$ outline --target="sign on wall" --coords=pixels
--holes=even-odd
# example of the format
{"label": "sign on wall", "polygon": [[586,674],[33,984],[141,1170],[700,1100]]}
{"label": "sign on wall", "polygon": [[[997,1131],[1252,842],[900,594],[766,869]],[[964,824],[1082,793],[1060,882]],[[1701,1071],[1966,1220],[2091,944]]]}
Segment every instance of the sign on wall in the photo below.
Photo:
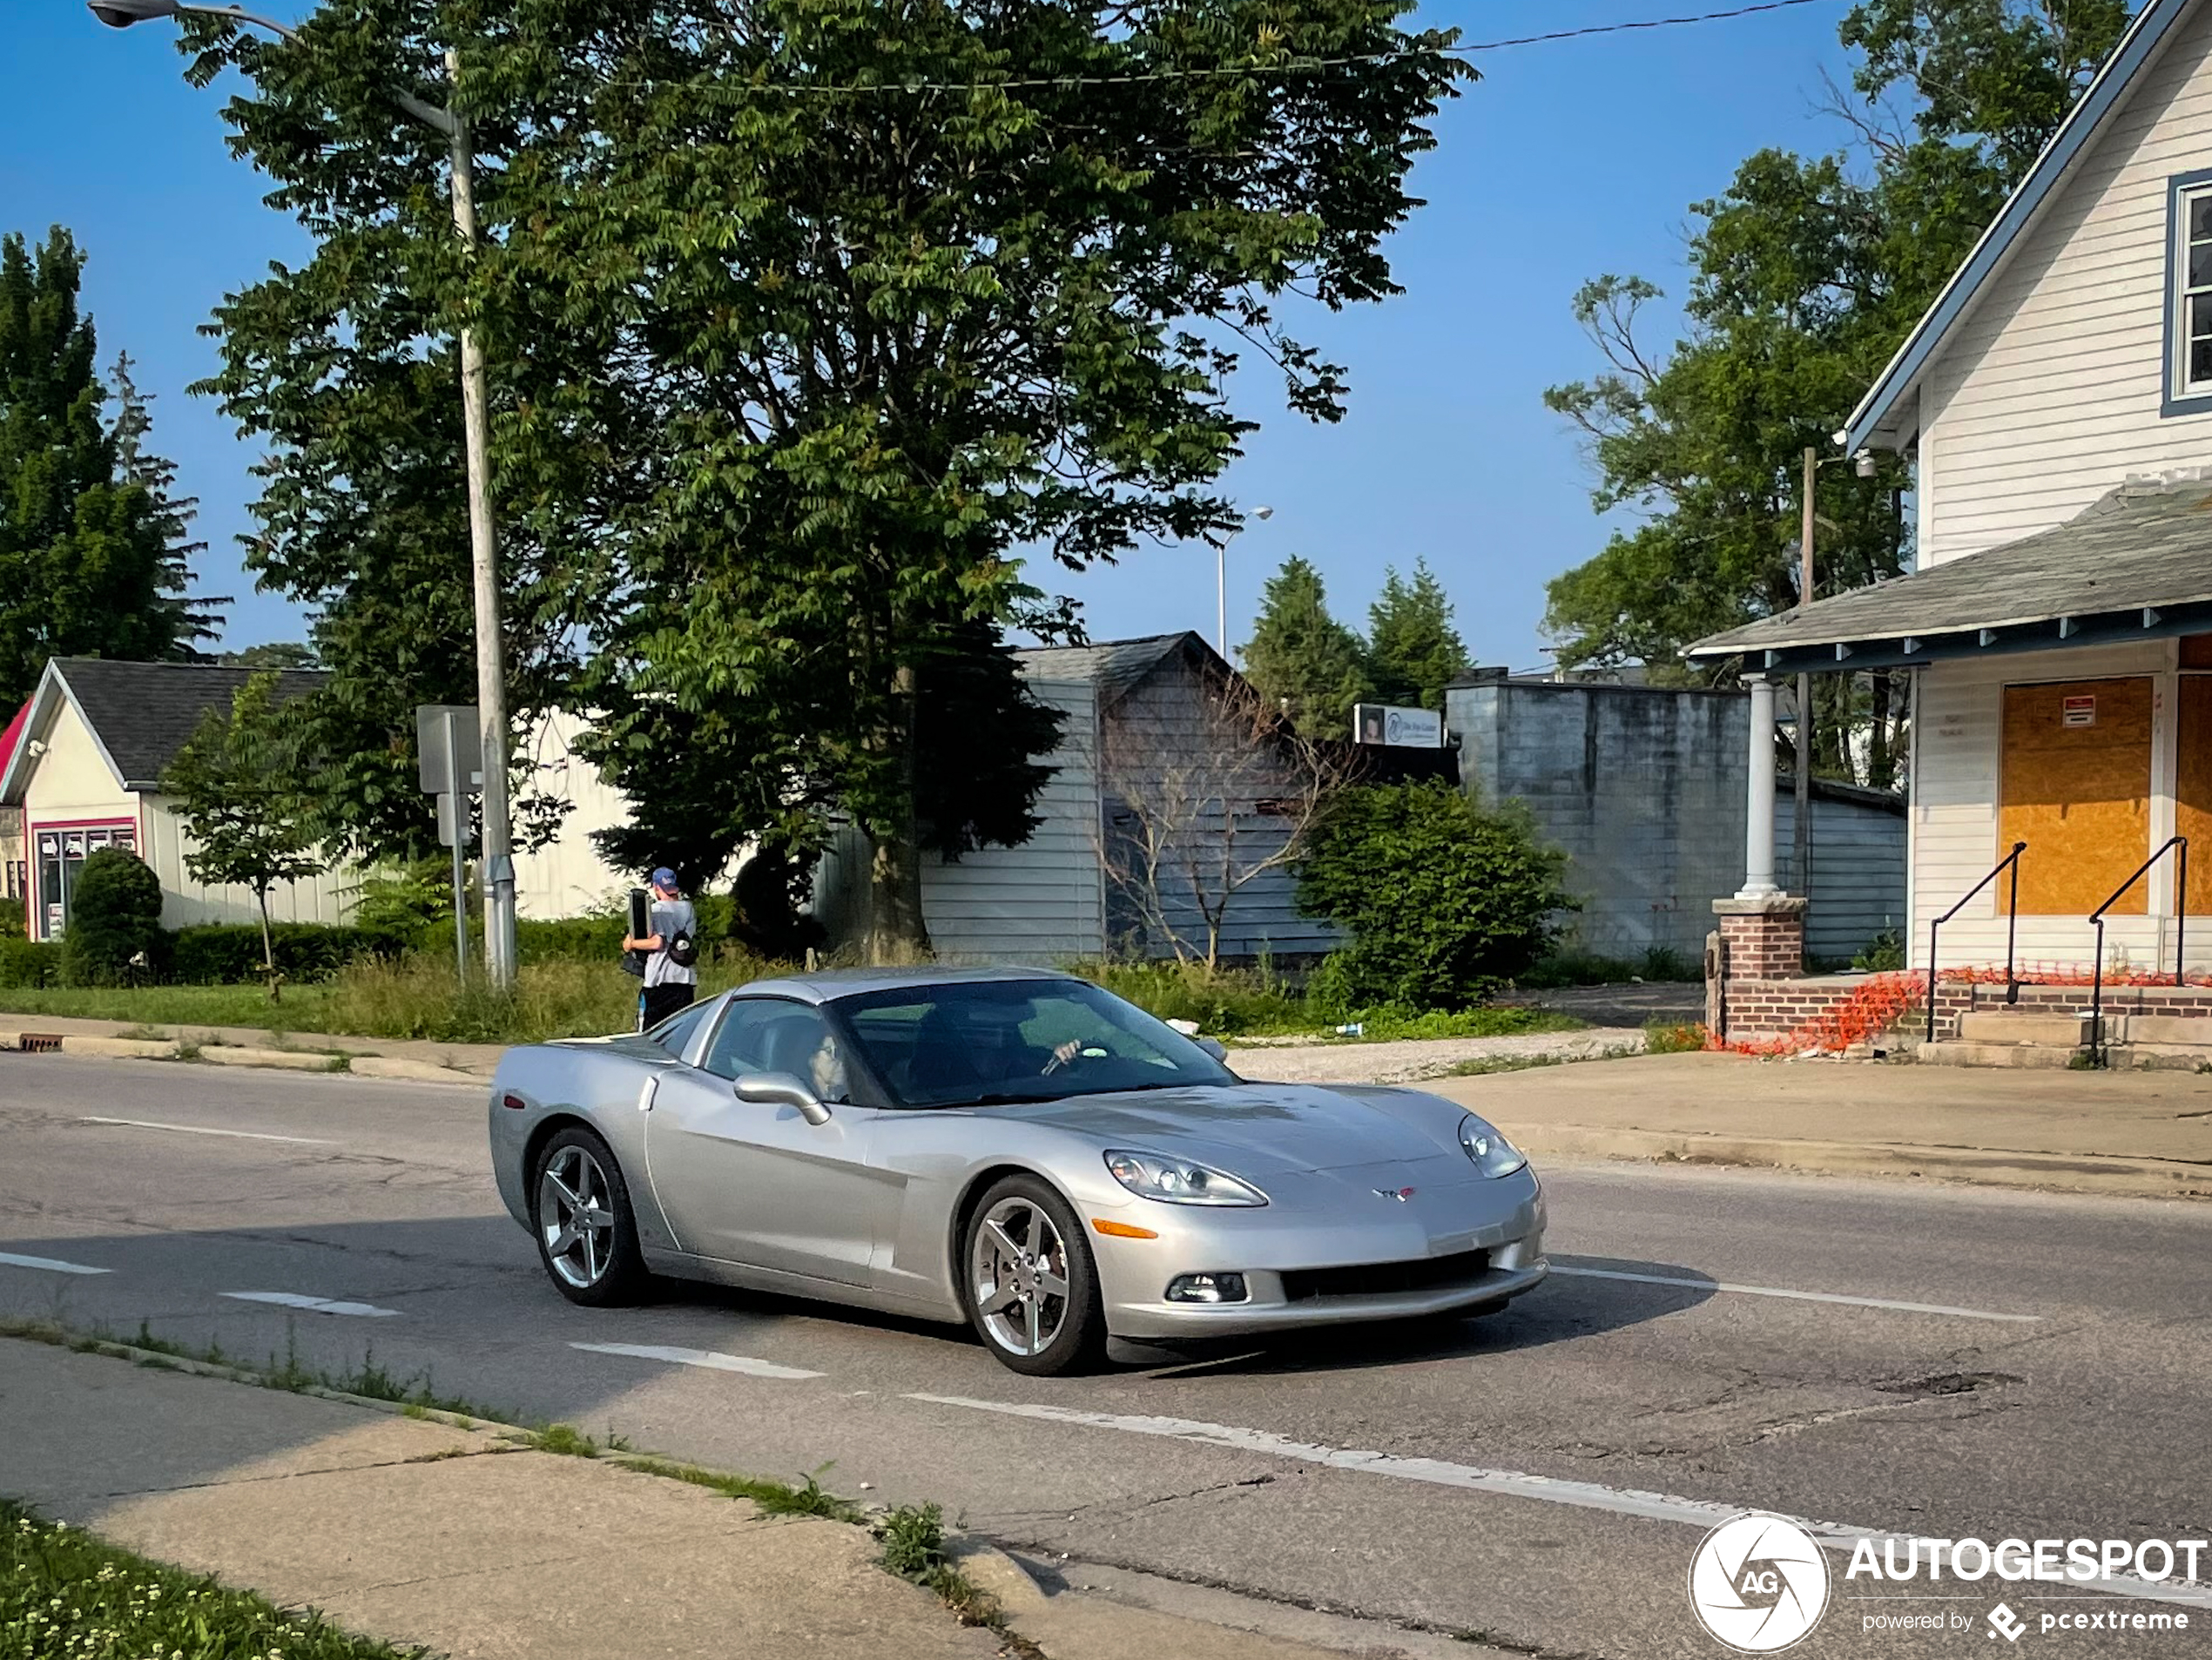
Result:
{"label": "sign on wall", "polygon": [[2080,728],[2094,727],[2096,724],[2096,698],[2094,694],[2074,694],[2066,696],[2062,701],[2062,726],[2068,728]]}
{"label": "sign on wall", "polygon": [[1445,724],[1441,712],[1418,708],[1360,704],[1353,711],[1353,741],[1364,745],[1405,747],[1442,748],[1446,739]]}

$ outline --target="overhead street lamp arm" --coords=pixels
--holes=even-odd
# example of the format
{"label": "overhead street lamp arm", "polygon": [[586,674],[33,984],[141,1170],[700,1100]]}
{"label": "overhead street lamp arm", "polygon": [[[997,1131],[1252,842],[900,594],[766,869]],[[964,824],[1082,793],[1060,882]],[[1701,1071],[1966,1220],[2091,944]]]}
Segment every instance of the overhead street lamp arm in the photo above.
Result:
{"label": "overhead street lamp arm", "polygon": [[[286,40],[296,42],[300,37],[287,25],[233,6],[193,3],[192,0],[91,0],[88,8],[99,21],[111,27],[125,28],[141,22],[176,17],[189,14],[213,17],[266,30]],[[395,104],[408,115],[449,138],[456,135],[457,123],[452,112],[395,90],[389,94]]]}

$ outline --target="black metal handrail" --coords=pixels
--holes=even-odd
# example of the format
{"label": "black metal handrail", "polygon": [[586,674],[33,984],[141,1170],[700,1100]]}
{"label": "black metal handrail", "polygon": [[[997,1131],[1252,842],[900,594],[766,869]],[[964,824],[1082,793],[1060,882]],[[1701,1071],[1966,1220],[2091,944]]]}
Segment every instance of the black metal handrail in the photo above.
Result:
{"label": "black metal handrail", "polygon": [[[2185,945],[2188,839],[2176,834],[2157,850],[2100,906],[2088,920],[2096,928],[2095,954],[2093,972],[2093,1000],[2090,1059],[2093,1065],[2103,1066],[2107,1056],[2101,1019],[2101,993],[2104,961],[2105,914],[2171,851],[2178,850],[2176,864],[2175,920],[2176,923],[2176,961],[2175,982],[2177,988],[2185,982]],[[2156,974],[2156,960],[2154,955],[2153,975]]]}
{"label": "black metal handrail", "polygon": [[2016,929],[2019,861],[2029,845],[2026,841],[2016,842],[2009,854],[1948,911],[1931,923],[1926,1001],[1926,1038],[1934,1042],[1937,1015],[1937,948],[1939,930],[2008,868],[2011,872],[2010,894],[2007,908],[2006,1003],[2016,1003],[2019,987],[2013,970]]}

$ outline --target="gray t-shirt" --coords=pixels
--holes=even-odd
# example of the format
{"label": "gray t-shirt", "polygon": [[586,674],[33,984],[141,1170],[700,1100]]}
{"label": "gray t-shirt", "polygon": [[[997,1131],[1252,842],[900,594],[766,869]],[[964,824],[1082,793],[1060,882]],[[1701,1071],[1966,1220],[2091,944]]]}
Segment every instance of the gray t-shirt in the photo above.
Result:
{"label": "gray t-shirt", "polygon": [[678,933],[697,935],[697,918],[692,902],[683,899],[668,900],[657,895],[652,899],[650,914],[650,931],[663,941],[663,949],[648,954],[644,984],[649,988],[669,984],[697,984],[696,967],[679,965],[669,956],[666,947]]}

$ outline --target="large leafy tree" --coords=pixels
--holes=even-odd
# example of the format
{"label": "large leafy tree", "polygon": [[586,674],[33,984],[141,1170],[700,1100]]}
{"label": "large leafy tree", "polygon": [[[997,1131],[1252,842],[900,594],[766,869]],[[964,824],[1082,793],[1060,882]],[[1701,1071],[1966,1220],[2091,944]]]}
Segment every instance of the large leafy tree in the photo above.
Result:
{"label": "large leafy tree", "polygon": [[1349,735],[1352,706],[1373,695],[1366,644],[1353,629],[1336,619],[1328,610],[1325,582],[1317,568],[1303,557],[1293,556],[1265,583],[1252,638],[1243,651],[1245,675],[1271,705],[1288,717],[1299,734],[1307,738],[1343,738]]}
{"label": "large leafy tree", "polygon": [[0,238],[0,703],[12,708],[30,694],[48,658],[78,655],[151,660],[189,658],[213,631],[208,613],[187,599],[190,503],[170,496],[171,468],[145,449],[146,408],[130,384],[127,358],[117,365],[125,399],[116,418],[105,414],[108,393],[96,376],[97,343],[93,322],[78,306],[84,257],[68,232],[57,226],[34,253],[19,234]]}
{"label": "large leafy tree", "polygon": [[1410,578],[1387,568],[1383,590],[1370,609],[1367,644],[1369,672],[1378,698],[1386,704],[1442,710],[1446,686],[1471,665],[1466,647],[1454,625],[1453,604],[1425,559],[1420,559]]}
{"label": "large leafy tree", "polygon": [[[286,46],[196,28],[199,75],[236,62],[255,87],[230,107],[239,141],[318,239],[316,255],[226,303],[219,389],[242,426],[275,441],[262,508],[261,577],[323,608],[318,645],[366,729],[381,719],[380,687],[429,686],[450,663],[460,551],[453,361],[440,342],[472,319],[496,367],[494,455],[520,702],[566,698],[605,715],[604,760],[635,800],[656,793],[700,835],[754,834],[833,806],[873,847],[874,946],[887,952],[923,945],[919,861],[931,830],[949,834],[925,783],[926,709],[995,679],[998,719],[973,720],[953,761],[1003,797],[948,837],[992,838],[1027,817],[1043,732],[1006,676],[975,675],[968,645],[1028,602],[1015,554],[1026,547],[1077,569],[1151,537],[1197,538],[1236,522],[1211,486],[1249,429],[1225,396],[1244,355],[1269,364],[1299,413],[1334,419],[1346,390],[1342,371],[1285,332],[1277,308],[1294,291],[1331,308],[1394,293],[1380,240],[1415,206],[1403,185],[1437,104],[1462,74],[1442,35],[1399,30],[1400,0],[1150,0],[1095,9],[1060,0],[910,1],[888,10],[839,0],[332,1]],[[470,259],[442,224],[438,138],[410,128],[387,94],[441,78],[448,45],[480,150],[484,249]],[[371,753],[354,793],[389,800],[395,769]],[[395,633],[413,659],[367,671]]]}
{"label": "large leafy tree", "polygon": [[[1568,667],[1643,662],[1658,678],[1689,678],[1677,654],[1691,640],[1800,603],[1797,554],[1802,451],[1821,450],[1954,270],[2125,27],[2131,8],[2121,0],[1865,0],[1844,18],[1840,37],[1858,56],[1850,88],[1833,88],[1833,110],[1851,121],[1858,139],[1845,153],[1811,159],[1770,149],[1745,160],[1723,195],[1695,206],[1685,333],[1669,349],[1652,341],[1643,312],[1660,291],[1638,277],[1602,276],[1578,294],[1574,307],[1604,361],[1595,377],[1552,389],[1547,402],[1583,430],[1598,480],[1595,505],[1635,515],[1597,557],[1551,584],[1547,625]],[[1824,467],[1815,490],[1817,595],[1863,585],[1908,569],[1913,550],[1902,500],[1911,478],[1904,464],[1885,457],[1870,480],[1846,467]],[[1902,742],[1902,706],[1892,676],[1818,678],[1822,771],[1891,784]]]}

